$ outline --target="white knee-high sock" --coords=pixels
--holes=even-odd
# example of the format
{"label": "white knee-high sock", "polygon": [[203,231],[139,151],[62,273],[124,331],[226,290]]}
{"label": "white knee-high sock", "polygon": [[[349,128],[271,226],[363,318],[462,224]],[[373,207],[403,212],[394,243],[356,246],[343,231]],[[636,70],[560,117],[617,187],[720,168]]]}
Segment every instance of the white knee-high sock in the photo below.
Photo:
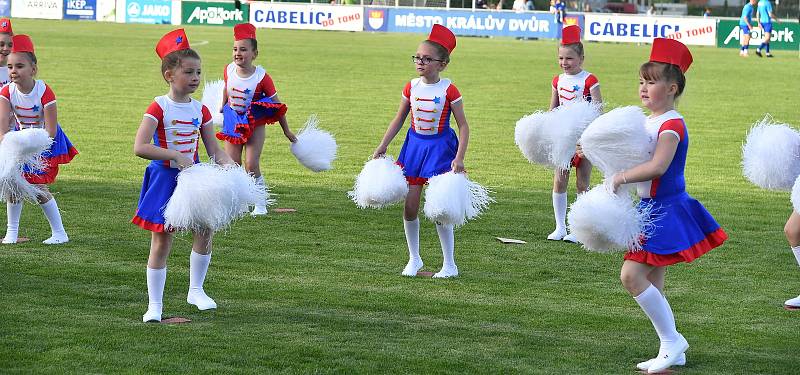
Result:
{"label": "white knee-high sock", "polygon": [[559,230],[566,231],[566,225],[567,203],[567,193],[562,193],[552,192],[552,200],[556,225],[556,229]]}
{"label": "white knee-high sock", "polygon": [[63,226],[62,219],[55,198],[53,198],[45,203],[40,205],[50,225],[53,237],[64,238],[68,237]]}
{"label": "white knee-high sock", "polygon": [[437,224],[436,226],[437,232],[439,237],[443,255],[443,267],[456,267],[454,259],[454,229],[452,225],[445,225]]}
{"label": "white knee-high sock", "polygon": [[[261,175],[256,178],[255,177],[256,183],[256,185],[260,187],[265,187],[265,181],[263,175]],[[261,197],[258,204],[264,206],[266,205],[266,196],[262,197]]]}
{"label": "white knee-high sock", "polygon": [[[797,247],[792,247],[792,251],[795,257],[798,264],[799,266],[800,264],[800,246],[795,246]],[[11,222],[10,215],[9,213],[9,223]],[[10,230],[10,225],[9,228]]]}
{"label": "white knee-high sock", "polygon": [[7,231],[2,243],[16,243],[18,239],[19,225],[21,215],[23,207],[23,203],[21,202],[14,203],[8,202],[7,205]]}
{"label": "white knee-high sock", "polygon": [[155,269],[147,267],[147,284],[149,305],[148,310],[155,307],[160,311],[162,307],[163,295],[167,271],[166,267],[161,269]]}
{"label": "white knee-high sock", "polygon": [[420,260],[419,247],[419,233],[420,225],[419,218],[417,218],[412,221],[404,220],[404,230],[407,242],[409,253],[409,258],[412,260]]}
{"label": "white knee-high sock", "polygon": [[639,295],[634,298],[651,321],[659,337],[662,347],[677,340],[679,336],[672,311],[666,299],[656,287],[651,284],[648,288]]}
{"label": "white knee-high sock", "polygon": [[190,268],[189,266],[190,273],[189,288],[190,292],[194,290],[200,291],[203,290],[203,285],[211,259],[211,252],[205,255],[199,254],[193,250],[190,255]]}

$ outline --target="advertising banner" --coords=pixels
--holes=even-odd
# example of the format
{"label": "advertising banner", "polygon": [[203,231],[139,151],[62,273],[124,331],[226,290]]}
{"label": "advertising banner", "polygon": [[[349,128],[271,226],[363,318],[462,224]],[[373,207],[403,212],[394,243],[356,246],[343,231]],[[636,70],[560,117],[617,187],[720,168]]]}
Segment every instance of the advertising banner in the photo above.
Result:
{"label": "advertising banner", "polygon": [[[124,11],[125,12],[124,23],[168,24],[172,23],[172,0],[126,0]],[[123,11],[121,8],[119,11]]]}
{"label": "advertising banner", "polygon": [[18,18],[61,19],[63,16],[63,0],[15,0],[11,2],[11,17]]}
{"label": "advertising banner", "polygon": [[[533,38],[558,38],[560,24],[555,23],[551,14],[543,12],[508,12],[466,11],[450,10],[388,8],[384,14],[384,22],[380,22],[378,13],[370,13],[373,9],[367,9],[365,25],[365,31],[381,31],[396,32],[405,32],[428,33],[433,24],[442,24],[458,35],[487,36],[503,36]],[[580,17],[572,17],[570,22],[579,23]]]}
{"label": "advertising banner", "polygon": [[260,28],[276,28],[301,29],[355,31],[363,31],[363,20],[364,8],[359,6],[336,6],[309,4],[296,4],[261,2],[250,3],[250,23]]}
{"label": "advertising banner", "polygon": [[11,0],[0,0],[0,17],[10,17],[11,15]]}
{"label": "advertising banner", "polygon": [[[792,50],[797,51],[800,47],[800,24],[796,23],[773,23],[773,29],[770,42],[770,48],[774,50]],[[737,20],[720,20],[718,25],[717,34],[717,46],[721,48],[739,48],[742,40],[742,32]],[[762,43],[764,34],[761,28],[755,27],[751,29],[749,46],[757,46]]]}
{"label": "advertising banner", "polygon": [[116,0],[96,0],[96,21],[114,22],[116,19]]}
{"label": "advertising banner", "polygon": [[716,44],[716,20],[708,18],[681,18],[615,15],[587,13],[585,17],[584,40],[620,42],[651,43],[654,38],[669,38],[678,40],[687,45],[707,45],[712,46]]}
{"label": "advertising banner", "polygon": [[242,4],[240,9],[236,9],[234,2],[208,2],[184,1],[181,6],[182,20],[181,24],[204,25],[218,25],[231,26],[249,21],[249,6],[246,4]]}
{"label": "advertising banner", "polygon": [[63,19],[71,19],[96,20],[96,13],[97,5],[96,0],[63,0],[63,8],[64,10]]}

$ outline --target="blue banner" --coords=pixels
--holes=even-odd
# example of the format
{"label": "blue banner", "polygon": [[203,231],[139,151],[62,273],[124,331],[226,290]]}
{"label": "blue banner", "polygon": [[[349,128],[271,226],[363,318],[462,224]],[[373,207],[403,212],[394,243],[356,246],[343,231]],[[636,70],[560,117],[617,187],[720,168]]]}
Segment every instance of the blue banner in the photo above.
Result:
{"label": "blue banner", "polygon": [[96,20],[96,0],[64,0],[64,12],[63,19],[73,19]]}
{"label": "blue banner", "polygon": [[171,10],[172,0],[127,0],[125,11],[125,23],[132,23],[166,24],[170,24],[172,16]]}
{"label": "blue banner", "polygon": [[[366,8],[365,13],[365,23],[364,27],[366,31],[410,32],[429,33],[432,25],[437,23],[446,26],[458,35],[483,36],[502,36],[532,38],[558,38],[560,24],[555,23],[551,14],[544,12],[504,12],[445,10],[378,8]],[[385,18],[381,19],[381,12]]]}
{"label": "blue banner", "polygon": [[0,0],[0,17],[10,17],[11,9],[11,0]]}

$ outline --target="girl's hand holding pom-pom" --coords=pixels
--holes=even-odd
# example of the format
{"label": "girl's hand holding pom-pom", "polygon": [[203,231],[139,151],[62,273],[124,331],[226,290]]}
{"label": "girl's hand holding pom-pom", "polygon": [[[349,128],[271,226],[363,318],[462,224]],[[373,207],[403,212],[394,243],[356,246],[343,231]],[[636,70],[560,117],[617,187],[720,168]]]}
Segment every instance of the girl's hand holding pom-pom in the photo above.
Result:
{"label": "girl's hand holding pom-pom", "polygon": [[172,160],[176,163],[179,169],[182,170],[191,166],[194,164],[192,160],[188,158],[179,152],[176,151],[174,156]]}
{"label": "girl's hand holding pom-pom", "polygon": [[297,138],[294,133],[293,134],[290,130],[286,130],[284,133],[284,134],[288,140],[290,140],[291,143],[293,143],[297,142]]}
{"label": "girl's hand holding pom-pom", "polygon": [[387,151],[387,147],[382,145],[381,145],[377,147],[373,153],[372,157],[373,159],[377,159],[383,157]]}
{"label": "girl's hand holding pom-pom", "polygon": [[457,158],[453,160],[451,164],[451,168],[454,173],[463,173],[464,171],[464,167],[463,160]]}

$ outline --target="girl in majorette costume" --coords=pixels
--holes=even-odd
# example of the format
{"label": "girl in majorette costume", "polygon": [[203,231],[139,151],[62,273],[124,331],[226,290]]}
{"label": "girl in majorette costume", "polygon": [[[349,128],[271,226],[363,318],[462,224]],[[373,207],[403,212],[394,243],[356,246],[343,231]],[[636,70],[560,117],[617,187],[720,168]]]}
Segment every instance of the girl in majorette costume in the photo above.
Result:
{"label": "girl in majorette costume", "polygon": [[[428,39],[421,43],[412,59],[420,77],[408,82],[403,91],[399,110],[389,126],[380,144],[374,152],[373,157],[378,158],[385,154],[388,146],[403,124],[411,111],[411,125],[397,161],[403,170],[409,185],[404,211],[404,226],[410,258],[401,274],[414,277],[423,266],[419,253],[419,224],[418,213],[422,188],[429,178],[450,171],[464,173],[464,160],[469,138],[469,129],[464,112],[461,94],[450,80],[439,76],[448,65],[451,54],[456,45],[455,35],[445,27],[435,23]],[[453,277],[459,275],[454,259],[454,237],[453,226],[436,224],[444,258],[442,269],[433,276],[439,278]],[[450,125],[450,113],[455,117],[459,130],[458,138]]]}
{"label": "girl in majorette costume", "polygon": [[[8,57],[11,52],[13,32],[11,22],[8,18],[0,18],[0,89],[1,89],[10,83],[9,72],[7,65]],[[16,128],[16,124],[14,116],[10,114],[9,125],[9,129],[12,130]]]}
{"label": "girl in majorette costume", "polygon": [[[11,82],[0,90],[0,137],[10,131],[31,128],[45,129],[54,142],[48,151],[42,154],[46,165],[43,170],[32,170],[26,168],[24,176],[27,181],[38,186],[42,192],[37,199],[51,227],[51,237],[43,241],[44,244],[59,244],[68,242],[69,238],[63,226],[61,215],[55,199],[46,186],[54,182],[59,171],[59,165],[69,163],[78,153],[64,133],[57,119],[56,97],[50,87],[42,81],[34,79],[38,69],[32,40],[26,35],[19,34],[11,38],[12,47],[7,64]],[[20,219],[23,206],[22,202],[7,202],[7,214],[8,220],[6,234],[2,242],[6,244],[27,240],[18,236]],[[14,117],[14,126],[12,129],[9,120]]]}
{"label": "girl in majorette costume", "polygon": [[687,340],[677,331],[672,310],[663,292],[667,266],[681,262],[690,262],[722,244],[729,237],[702,205],[686,193],[684,172],[689,142],[687,126],[683,118],[674,108],[676,99],[683,93],[686,80],[684,75],[693,60],[687,47],[676,40],[658,38],[653,41],[650,61],[641,66],[639,91],[642,103],[652,112],[647,121],[646,126],[656,143],[652,160],[613,175],[612,184],[615,192],[621,184],[636,183],[642,206],[652,207],[652,219],[656,224],[644,242],[641,251],[630,251],[625,254],[621,274],[622,283],[651,321],[660,339],[660,350],[655,358],[639,363],[637,367],[650,373],[657,373],[671,366],[685,364],[686,358],[684,353],[689,346]]}
{"label": "girl in majorette costume", "polygon": [[[797,262],[800,266],[800,215],[797,211],[793,210],[785,225],[784,229],[785,235]],[[793,298],[786,300],[784,304],[785,308],[791,310],[800,310],[800,296],[798,296]]]}
{"label": "girl in majorette costume", "polygon": [[0,90],[10,82],[9,77],[9,73],[7,65],[9,53],[11,53],[13,32],[11,22],[8,18],[0,18]]}
{"label": "girl in majorette costume", "polygon": [[[602,99],[598,80],[595,75],[586,71],[581,68],[585,58],[583,45],[580,40],[581,30],[578,25],[571,25],[563,28],[561,44],[558,50],[559,67],[565,72],[554,77],[552,84],[552,90],[550,110],[565,104],[583,100],[597,103],[601,103]],[[556,227],[552,233],[547,236],[548,240],[576,242],[573,236],[567,233],[566,217],[567,212],[569,169],[561,172],[557,171],[554,176],[552,198]],[[588,191],[591,174],[592,164],[584,158],[574,156],[572,163],[576,170],[576,179],[577,195]]]}
{"label": "girl in majorette costume", "polygon": [[[188,40],[183,29],[178,29],[165,34],[156,46],[156,52],[162,61],[162,76],[170,86],[168,94],[155,98],[146,111],[136,134],[134,151],[137,156],[152,161],[146,169],[137,210],[132,222],[144,229],[151,231],[151,242],[146,274],[149,302],[147,311],[143,316],[143,322],[161,321],[163,292],[166,278],[166,261],[172,246],[173,236],[171,228],[165,228],[163,211],[177,184],[176,178],[180,170],[199,162],[198,153],[199,139],[201,138],[208,154],[218,163],[229,164],[234,163],[220,148],[214,136],[211,112],[203,105],[189,96],[197,89],[200,82],[201,64],[199,55],[190,48]],[[190,275],[187,302],[197,306],[201,310],[214,309],[218,305],[204,292],[203,285],[211,258],[211,244],[213,233],[204,232],[193,233],[193,242],[189,267]]]}
{"label": "girl in majorette costume", "polygon": [[[272,80],[263,67],[253,65],[253,61],[258,55],[255,25],[247,23],[234,26],[233,62],[227,65],[224,71],[225,89],[223,95],[223,113],[224,117],[222,130],[215,135],[219,139],[225,141],[225,151],[236,163],[241,164],[242,152],[245,151],[245,169],[256,177],[257,183],[264,187],[264,182],[259,163],[265,139],[265,130],[264,125],[279,122],[285,136],[293,143],[298,140],[289,128],[285,115],[287,108],[285,104],[281,103]],[[252,215],[266,215],[266,201],[255,206]]]}

